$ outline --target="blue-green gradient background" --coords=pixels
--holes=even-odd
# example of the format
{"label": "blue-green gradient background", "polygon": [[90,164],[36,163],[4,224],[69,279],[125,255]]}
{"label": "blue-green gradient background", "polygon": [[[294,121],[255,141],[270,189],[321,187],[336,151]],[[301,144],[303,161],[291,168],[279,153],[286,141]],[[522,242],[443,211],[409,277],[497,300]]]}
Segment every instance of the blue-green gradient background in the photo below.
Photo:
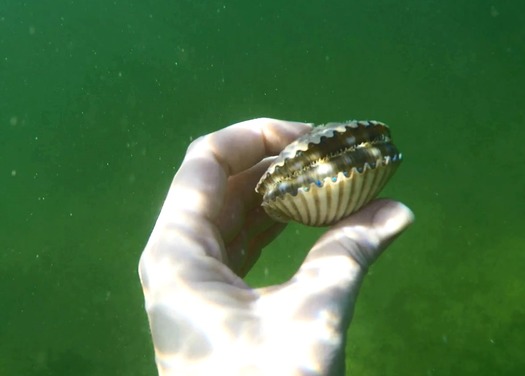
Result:
{"label": "blue-green gradient background", "polygon": [[[484,0],[236,1],[2,0],[0,10],[0,375],[152,375],[156,373],[136,265],[175,172],[191,139],[242,120],[263,116],[320,123],[348,119],[378,119],[389,124],[406,161],[382,194],[404,201],[416,213],[416,222],[372,268],[364,284],[350,332],[347,351],[350,375],[525,375],[525,100],[525,1]],[[265,253],[248,280],[256,286],[283,281],[292,274],[321,231],[293,224]]]}

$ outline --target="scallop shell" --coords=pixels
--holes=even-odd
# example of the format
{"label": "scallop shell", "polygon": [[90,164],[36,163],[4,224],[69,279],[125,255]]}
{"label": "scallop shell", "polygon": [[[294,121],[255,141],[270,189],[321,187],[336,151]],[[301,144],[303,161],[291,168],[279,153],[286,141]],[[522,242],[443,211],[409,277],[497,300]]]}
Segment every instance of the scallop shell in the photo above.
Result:
{"label": "scallop shell", "polygon": [[377,196],[401,163],[402,155],[391,141],[389,126],[377,121],[351,121],[343,123],[330,123],[315,128],[308,134],[301,136],[285,148],[264,173],[255,190],[264,197],[262,205],[269,216],[278,221],[285,222],[292,220],[311,226],[323,226],[332,224],[358,210]]}

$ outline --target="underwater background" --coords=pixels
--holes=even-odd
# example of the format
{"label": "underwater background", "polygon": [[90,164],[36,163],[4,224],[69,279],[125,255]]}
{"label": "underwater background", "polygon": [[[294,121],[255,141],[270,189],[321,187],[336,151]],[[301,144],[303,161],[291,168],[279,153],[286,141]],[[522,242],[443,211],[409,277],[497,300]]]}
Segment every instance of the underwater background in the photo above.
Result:
{"label": "underwater background", "polygon": [[[401,200],[415,212],[416,222],[371,269],[363,285],[349,334],[347,350],[348,374],[361,376],[392,375],[525,375],[525,1],[499,0],[221,1],[2,0],[0,10],[0,375],[32,376],[57,375],[155,375],[156,369],[136,266],[174,174],[191,140],[239,121],[261,116],[319,123],[352,119],[376,119],[390,124],[395,142],[406,159],[381,195]],[[269,247],[247,279],[254,287],[278,283],[290,277],[323,230],[293,224]]]}

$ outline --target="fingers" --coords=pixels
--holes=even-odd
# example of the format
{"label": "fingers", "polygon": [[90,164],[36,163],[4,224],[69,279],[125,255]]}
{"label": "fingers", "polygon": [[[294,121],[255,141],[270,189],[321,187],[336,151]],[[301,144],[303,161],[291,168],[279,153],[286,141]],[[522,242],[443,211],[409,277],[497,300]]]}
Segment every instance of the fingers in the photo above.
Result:
{"label": "fingers", "polygon": [[309,124],[262,118],[239,123],[198,139],[190,145],[183,163],[174,180],[166,203],[171,210],[181,209],[200,213],[213,221],[217,218],[222,207],[229,177],[237,174],[253,166],[267,156],[277,154],[288,144],[300,135],[308,132],[311,128]]}
{"label": "fingers", "polygon": [[[142,262],[142,271],[151,269],[155,275],[157,266],[167,269],[177,268],[182,260],[195,255],[210,257],[220,262],[228,263],[228,256],[224,252],[223,231],[229,230],[227,242],[235,237],[233,230],[240,230],[246,213],[252,209],[256,198],[255,183],[263,171],[264,164],[249,170],[268,154],[274,154],[301,134],[307,132],[311,127],[307,124],[268,119],[256,119],[234,125],[201,138],[192,143],[183,162],[174,179],[154,229],[145,250],[146,256],[144,260],[162,260],[165,256],[171,261],[166,263]],[[225,199],[229,188],[236,192],[236,196],[229,196],[227,203]],[[229,177],[232,176],[232,186],[228,186]],[[219,221],[217,217],[223,211],[223,216]],[[235,209],[223,209],[230,206]],[[222,228],[217,229],[218,222]],[[207,242],[200,242],[204,238]]]}
{"label": "fingers", "polygon": [[242,277],[246,275],[258,259],[263,248],[277,237],[287,225],[283,223],[277,223],[269,218],[261,207],[259,207],[250,212],[247,216],[245,225],[238,231],[238,235],[229,244],[225,244],[228,256],[229,265],[235,273]]}
{"label": "fingers", "polygon": [[[222,235],[225,242],[228,243],[238,234],[242,227],[247,225],[247,216],[254,210],[260,207],[262,199],[261,195],[255,192],[255,187],[260,178],[266,170],[271,162],[271,158],[267,158],[254,166],[228,179],[227,190],[223,205],[216,221],[218,229]],[[265,214],[264,211],[258,211],[261,215]]]}
{"label": "fingers", "polygon": [[[245,275],[259,257],[262,248],[280,232],[286,225],[278,224],[267,215],[261,206],[261,196],[254,189],[256,184],[271,162],[269,157],[254,166],[228,179],[228,186],[224,204],[216,221],[217,227],[224,241],[228,258],[228,264],[234,272],[241,276]],[[261,239],[267,239],[269,235],[261,236],[276,226],[280,231],[270,231],[276,235],[264,243]]]}
{"label": "fingers", "polygon": [[278,154],[284,147],[299,136],[311,130],[311,125],[304,123],[263,118],[238,123],[213,133],[198,140],[189,148],[188,155],[198,154],[211,151],[216,159],[221,162],[228,176],[234,175],[254,165],[267,156]]}

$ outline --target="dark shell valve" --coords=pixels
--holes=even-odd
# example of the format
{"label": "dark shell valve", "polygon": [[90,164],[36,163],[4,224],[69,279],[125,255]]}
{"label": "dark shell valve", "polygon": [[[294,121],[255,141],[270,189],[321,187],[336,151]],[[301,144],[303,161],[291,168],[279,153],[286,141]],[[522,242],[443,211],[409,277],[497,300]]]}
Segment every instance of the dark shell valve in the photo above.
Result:
{"label": "dark shell valve", "polygon": [[331,123],[314,128],[310,133],[300,137],[285,148],[267,170],[258,183],[256,191],[263,196],[262,206],[269,215],[276,220],[284,222],[294,220],[307,225],[318,226],[330,225],[358,210],[376,196],[396,170],[402,159],[402,155],[393,143],[388,126],[378,121],[351,121],[343,123]]}

